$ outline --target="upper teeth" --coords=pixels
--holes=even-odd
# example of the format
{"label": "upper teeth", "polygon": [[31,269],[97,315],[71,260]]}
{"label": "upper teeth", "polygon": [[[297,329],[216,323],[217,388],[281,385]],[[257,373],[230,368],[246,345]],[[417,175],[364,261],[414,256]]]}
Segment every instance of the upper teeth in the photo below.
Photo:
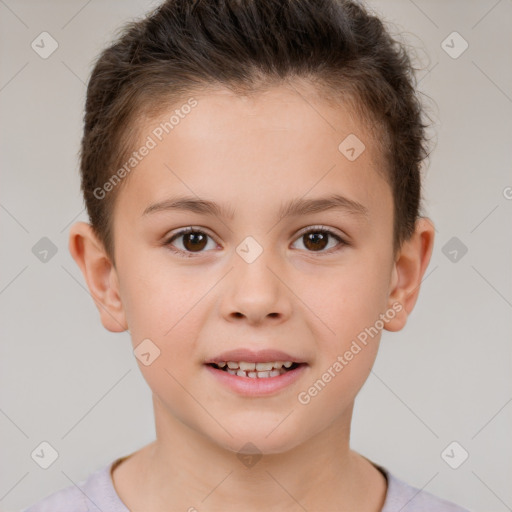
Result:
{"label": "upper teeth", "polygon": [[221,368],[227,365],[229,369],[239,369],[243,371],[270,371],[273,369],[280,369],[284,366],[285,368],[289,368],[293,364],[291,361],[281,362],[283,361],[269,362],[262,362],[254,363],[241,361],[239,362],[227,361],[229,362],[221,362],[215,363]]}

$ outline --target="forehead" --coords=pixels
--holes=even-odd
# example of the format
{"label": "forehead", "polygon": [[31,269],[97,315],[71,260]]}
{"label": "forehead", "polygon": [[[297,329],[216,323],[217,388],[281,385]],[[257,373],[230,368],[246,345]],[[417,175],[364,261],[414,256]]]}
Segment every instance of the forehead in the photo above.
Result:
{"label": "forehead", "polygon": [[[150,203],[181,193],[216,200],[220,198],[226,202],[241,201],[245,204],[261,205],[274,201],[303,196],[309,192],[333,191],[337,186],[346,195],[363,203],[372,203],[389,188],[383,178],[384,161],[380,152],[361,120],[356,117],[348,105],[324,101],[313,88],[297,84],[274,87],[258,93],[242,95],[223,89],[203,91],[186,98],[140,124],[140,146],[150,137],[155,145],[131,173],[126,187],[118,201],[129,206],[134,216],[140,216]],[[191,99],[196,102],[194,108],[179,109]],[[351,146],[359,154],[354,160]],[[169,123],[174,113],[175,121]]]}
{"label": "forehead", "polygon": [[[223,140],[226,133],[230,133],[230,140],[240,142],[238,138],[250,135],[260,137],[254,141],[265,142],[264,134],[268,134],[267,140],[280,138],[299,141],[324,139],[327,144],[334,143],[336,148],[339,137],[355,132],[365,144],[372,158],[380,159],[375,143],[370,141],[371,135],[362,119],[358,118],[349,104],[340,100],[326,99],[312,85],[302,82],[296,82],[273,87],[257,92],[238,94],[226,89],[212,89],[193,96],[199,104],[188,116],[195,119],[196,123],[183,123],[176,135],[191,140],[195,137],[204,140]],[[168,112],[158,116],[157,120],[169,118]],[[146,131],[154,124],[155,119],[148,123]]]}

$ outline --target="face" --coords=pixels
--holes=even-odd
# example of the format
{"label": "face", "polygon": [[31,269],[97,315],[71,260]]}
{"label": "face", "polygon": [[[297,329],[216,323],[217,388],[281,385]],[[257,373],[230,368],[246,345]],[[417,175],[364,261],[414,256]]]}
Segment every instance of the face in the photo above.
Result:
{"label": "face", "polygon": [[[349,424],[354,398],[368,376],[377,353],[383,316],[392,306],[393,256],[392,252],[393,204],[390,188],[378,170],[385,164],[363,127],[344,107],[336,108],[322,101],[315,92],[302,87],[300,96],[294,89],[282,86],[250,98],[237,96],[225,90],[193,95],[198,104],[167,133],[153,130],[179,106],[148,122],[142,132],[142,142],[150,135],[156,144],[131,173],[116,203],[114,230],[116,270],[122,307],[135,349],[144,339],[147,364],[137,362],[159,405],[155,422],[179,421],[222,446],[236,452],[250,440],[262,453],[276,453],[291,449],[330,427]],[[291,361],[303,363],[294,371],[240,389],[235,381],[254,379],[212,369],[206,361],[223,359],[222,353],[242,348],[252,353],[267,350],[283,351]],[[151,207],[184,197],[216,203],[218,210],[213,213],[196,209]],[[280,216],[288,205],[335,198],[346,198],[332,208],[305,208]],[[356,160],[348,148],[339,145],[352,133],[366,146]],[[234,355],[227,359],[246,361],[250,356]],[[261,356],[264,362],[282,359]],[[278,378],[285,384],[267,383]]]}

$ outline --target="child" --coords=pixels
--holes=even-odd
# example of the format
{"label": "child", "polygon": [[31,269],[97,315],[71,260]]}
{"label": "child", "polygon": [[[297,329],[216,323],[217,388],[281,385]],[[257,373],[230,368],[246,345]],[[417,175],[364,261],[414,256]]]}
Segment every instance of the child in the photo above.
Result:
{"label": "child", "polygon": [[84,276],[105,328],[115,333],[129,330],[139,367],[153,394],[156,441],[102,468],[75,486],[57,492],[30,508],[29,512],[127,512],[242,510],[253,511],[464,512],[461,507],[408,485],[382,466],[349,449],[350,425],[355,398],[372,370],[382,331],[401,331],[415,305],[433,247],[434,227],[430,219],[420,215],[421,165],[427,154],[421,105],[413,85],[413,69],[406,51],[388,35],[381,21],[358,4],[342,0],[168,0],[142,21],[130,23],[117,42],[101,54],[89,81],[81,156],[82,188],[91,224],[80,222],[71,227],[69,248]]}

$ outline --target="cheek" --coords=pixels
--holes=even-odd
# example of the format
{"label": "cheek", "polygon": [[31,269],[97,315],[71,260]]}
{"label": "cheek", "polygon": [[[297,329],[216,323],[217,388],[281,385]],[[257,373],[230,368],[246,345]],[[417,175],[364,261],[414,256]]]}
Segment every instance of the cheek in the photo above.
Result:
{"label": "cheek", "polygon": [[314,293],[305,284],[303,290],[304,302],[321,318],[322,322],[312,315],[317,343],[317,360],[307,386],[301,390],[302,396],[297,398],[300,407],[304,407],[308,414],[316,415],[327,422],[334,421],[339,414],[348,408],[368,377],[377,355],[382,329],[379,316],[385,311],[386,297],[382,274],[377,267],[361,263],[331,273],[329,278],[324,280],[324,285]]}
{"label": "cheek", "polygon": [[159,250],[155,250],[156,256],[152,258],[142,255],[138,257],[133,253],[123,267],[123,277],[121,291],[123,305],[135,344],[141,338],[152,338],[165,340],[174,334],[177,328],[188,323],[188,315],[193,309],[198,300],[208,291],[208,283],[203,280],[198,281],[193,275],[171,263]]}
{"label": "cheek", "polygon": [[[366,347],[360,345],[360,350],[357,354],[353,354],[350,362],[343,358],[343,363],[336,358],[329,360],[327,364],[316,373],[311,380],[297,395],[297,405],[303,413],[310,417],[316,418],[319,423],[323,425],[330,424],[348,411],[352,406],[355,398],[368,377],[376,355],[379,341],[376,339]],[[339,353],[341,358],[345,353]]]}
{"label": "cheek", "polygon": [[315,273],[306,274],[296,281],[294,291],[307,306],[306,313],[314,322],[315,330],[319,335],[319,339],[336,341],[330,344],[336,349],[341,349],[348,342],[366,328],[374,325],[380,314],[384,312],[387,302],[387,277],[383,270],[384,264],[374,261],[370,261],[362,255],[354,253],[353,257],[347,259],[346,264],[317,269]]}
{"label": "cheek", "polygon": [[208,290],[201,287],[194,288],[188,280],[177,280],[175,275],[158,273],[158,275],[147,274],[132,282],[129,294],[129,322],[131,333],[132,344],[136,354],[142,352],[145,343],[157,355],[151,363],[145,366],[143,358],[137,357],[139,368],[150,389],[160,397],[165,399],[167,406],[177,413],[182,408],[189,409],[191,404],[190,399],[181,386],[190,387],[189,379],[198,365],[199,353],[197,343],[199,327],[203,321],[198,301]]}

